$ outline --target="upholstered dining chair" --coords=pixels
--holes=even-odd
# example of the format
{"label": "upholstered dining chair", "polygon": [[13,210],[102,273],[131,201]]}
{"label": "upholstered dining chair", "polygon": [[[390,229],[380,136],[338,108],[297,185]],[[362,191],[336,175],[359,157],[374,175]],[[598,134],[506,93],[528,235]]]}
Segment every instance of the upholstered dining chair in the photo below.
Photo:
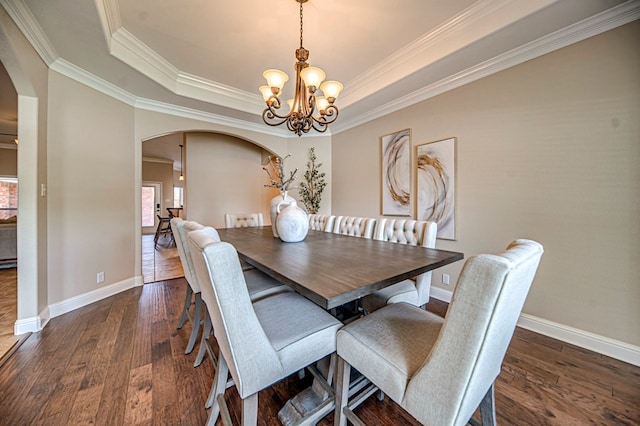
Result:
{"label": "upholstered dining chair", "polygon": [[375,229],[376,219],[364,217],[342,216],[337,216],[334,223],[333,233],[345,235],[354,236],[365,238],[372,238],[374,227]]}
{"label": "upholstered dining chair", "polygon": [[225,224],[226,228],[256,227],[260,226],[264,226],[264,218],[262,213],[246,213],[230,214],[226,213],[225,216]]}
{"label": "upholstered dining chair", "polygon": [[[258,408],[258,392],[309,365],[335,352],[335,334],[342,324],[323,309],[307,299],[293,292],[279,293],[252,303],[244,282],[244,278],[235,248],[230,244],[222,242],[210,244],[204,247],[203,255],[211,281],[211,293],[204,292],[205,299],[213,295],[212,300],[206,300],[220,351],[212,392],[213,404],[207,424],[214,425],[221,412],[228,419],[228,412],[224,398],[229,372],[242,402],[242,425],[253,425],[257,424]],[[333,402],[333,393],[329,385],[325,383],[328,396],[320,407],[325,408]]]}
{"label": "upholstered dining chair", "polygon": [[[190,255],[186,237],[187,232],[194,230],[204,228],[199,223],[191,221],[186,221],[178,217],[173,217],[170,222],[184,274],[187,284],[185,298],[181,316],[178,323],[177,328],[181,329],[188,318],[193,327],[185,350],[185,354],[189,354],[194,348],[202,321],[202,301],[200,288]],[[192,304],[195,308],[192,316],[191,311]]]}
{"label": "upholstered dining chair", "polygon": [[[428,271],[412,279],[408,279],[384,288],[364,297],[361,301],[361,305],[365,312],[372,312],[390,303],[406,302],[419,307],[423,307],[429,302],[432,272]],[[377,240],[410,245],[420,246],[428,248],[435,248],[437,231],[437,223],[430,221],[423,221],[399,219],[389,219],[383,218],[377,222],[373,238]]]}
{"label": "upholstered dining chair", "polygon": [[335,216],[331,215],[311,214],[309,216],[309,230],[315,230],[327,232],[332,232],[334,226]]}
{"label": "upholstered dining chair", "polygon": [[[253,227],[264,226],[264,218],[262,213],[242,213],[240,214],[225,214],[225,224],[226,228],[232,228]],[[254,266],[251,265],[243,260],[241,260],[241,265],[243,270],[246,271],[254,269]]]}
{"label": "upholstered dining chair", "polygon": [[427,425],[463,425],[468,422],[477,423],[472,416],[479,405],[483,425],[495,425],[494,382],[500,371],[502,362],[543,253],[543,248],[539,243],[529,240],[517,240],[510,243],[505,252],[498,255],[483,254],[469,258],[464,265],[445,318],[405,303],[397,303],[386,306],[345,326],[337,334],[338,365],[337,369],[335,425],[345,425],[348,418],[353,424],[360,424],[353,410],[366,396],[347,404],[350,372],[352,366],[372,382],[372,387],[362,391],[364,396],[374,394],[377,387],[421,423]]}
{"label": "upholstered dining chair", "polygon": [[[210,227],[204,227],[204,228],[187,233],[187,240],[195,276],[206,293],[211,284],[207,269],[204,260],[203,253],[204,247],[210,244],[220,242],[219,236],[216,230]],[[254,302],[275,294],[290,291],[292,291],[290,287],[276,280],[256,269],[248,271],[243,271],[247,288],[251,301]],[[207,303],[205,298],[204,315],[205,318],[199,351],[194,366],[200,365],[203,360],[205,355],[208,353],[214,365],[217,366],[217,359],[211,348],[209,340],[212,334],[212,325]]]}

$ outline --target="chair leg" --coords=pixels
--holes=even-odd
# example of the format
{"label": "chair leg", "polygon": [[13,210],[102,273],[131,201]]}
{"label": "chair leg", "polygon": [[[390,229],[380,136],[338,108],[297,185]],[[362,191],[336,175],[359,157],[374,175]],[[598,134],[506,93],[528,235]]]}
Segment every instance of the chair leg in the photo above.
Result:
{"label": "chair leg", "polygon": [[192,303],[192,299],[193,291],[190,285],[187,282],[186,295],[183,310],[177,328],[178,329],[182,328],[188,316],[188,312],[190,307]]}
{"label": "chair leg", "polygon": [[202,300],[201,293],[195,293],[195,310],[193,319],[192,324],[192,330],[189,341],[185,350],[185,354],[189,354],[193,349],[197,340],[202,320]]}
{"label": "chair leg", "polygon": [[242,400],[242,426],[254,426],[257,424],[258,404],[258,392],[253,394]]}
{"label": "chair leg", "polygon": [[205,405],[206,408],[211,408],[211,410],[207,424],[208,425],[215,425],[216,421],[220,414],[220,407],[216,397],[219,395],[224,395],[226,389],[227,379],[229,372],[228,366],[223,356],[219,356],[218,364],[208,399]]}
{"label": "chair leg", "polygon": [[342,358],[338,356],[335,380],[335,403],[336,405],[334,417],[334,426],[346,426],[347,422],[347,419],[343,411],[344,407],[346,407],[348,403],[348,398],[351,366]]}
{"label": "chair leg", "polygon": [[[197,367],[201,364],[208,349],[209,342],[208,341],[211,335],[212,327],[211,319],[205,305],[204,312],[205,318],[201,340],[199,349],[197,357],[193,367]],[[214,367],[216,366],[216,362],[212,359]]]}
{"label": "chair leg", "polygon": [[482,423],[483,426],[495,426],[495,405],[494,388],[494,384],[492,383],[487,392],[483,398],[480,404],[480,408]]}

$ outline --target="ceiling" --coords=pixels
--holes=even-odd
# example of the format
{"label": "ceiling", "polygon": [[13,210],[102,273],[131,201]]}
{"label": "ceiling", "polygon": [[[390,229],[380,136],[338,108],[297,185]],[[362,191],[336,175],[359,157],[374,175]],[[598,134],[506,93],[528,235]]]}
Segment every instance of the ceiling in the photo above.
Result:
{"label": "ceiling", "polygon": [[[268,68],[279,68],[291,76],[284,91],[285,99],[291,96],[294,53],[299,44],[299,4],[294,0],[246,0],[242,3],[216,0],[94,0],[0,0],[3,6],[50,68],[138,107],[193,115],[199,119],[290,137],[285,130],[264,125],[261,116],[264,104],[257,88],[265,83],[261,73]],[[328,79],[341,81],[346,87],[336,102],[341,114],[330,130],[334,134],[517,64],[638,18],[639,0],[395,0],[309,0],[304,6],[304,47],[310,51],[309,64],[325,69]],[[15,133],[15,95],[5,91],[6,77],[0,76],[0,133]],[[181,138],[173,137],[166,146],[177,146]],[[172,155],[173,159],[180,160],[177,147]],[[143,155],[156,156],[147,150]]]}

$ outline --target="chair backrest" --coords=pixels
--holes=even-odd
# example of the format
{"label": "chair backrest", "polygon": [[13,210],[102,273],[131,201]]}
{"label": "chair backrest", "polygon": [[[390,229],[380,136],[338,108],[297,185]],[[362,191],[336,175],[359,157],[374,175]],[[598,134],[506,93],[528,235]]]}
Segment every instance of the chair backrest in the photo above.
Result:
{"label": "chair backrest", "polygon": [[439,336],[425,363],[410,380],[402,405],[423,424],[429,419],[437,419],[440,424],[465,424],[478,406],[489,388],[499,374],[502,362],[543,253],[543,248],[539,243],[529,240],[516,240],[509,245],[506,251],[498,255],[480,255],[469,258],[463,268]]}
{"label": "chair backrest", "polygon": [[199,286],[193,274],[193,266],[189,255],[188,254],[188,250],[186,238],[186,233],[184,229],[184,220],[177,217],[171,219],[170,223],[173,235],[176,242],[176,245],[181,263],[183,268],[185,278],[187,282],[196,293],[199,292]]}
{"label": "chair backrest", "polygon": [[332,232],[334,226],[335,216],[331,215],[309,214],[309,230],[315,230],[327,232]]}
{"label": "chair backrest", "polygon": [[[432,221],[420,221],[409,219],[391,219],[383,218],[377,222],[373,238],[377,240],[393,242],[401,244],[420,246],[428,248],[435,248],[437,232],[437,223]],[[418,306],[424,305],[429,302],[432,274],[431,270],[416,277],[416,288],[418,292]]]}
{"label": "chair backrest", "polygon": [[202,254],[202,248],[209,244],[221,242],[219,236],[216,230],[211,227],[200,227],[199,229],[193,230],[186,233],[185,238],[185,244],[188,249],[188,253],[193,269],[193,274],[199,283],[202,297],[206,304],[213,302],[213,293],[211,289],[209,276]]}
{"label": "chair backrest", "polygon": [[372,238],[375,225],[376,219],[372,218],[362,217],[342,216],[338,216],[335,220],[333,231],[334,233],[365,238]]}
{"label": "chair backrest", "polygon": [[[194,230],[203,229],[204,226],[194,221],[186,221],[177,217],[175,217],[170,220],[172,230],[185,276],[187,282],[195,293],[199,293],[201,289],[198,278],[196,274],[190,253],[190,248],[187,241],[187,234]],[[210,227],[208,232],[216,236],[219,242],[219,237],[216,230]]]}
{"label": "chair backrest", "polygon": [[239,214],[225,214],[225,224],[226,228],[256,227],[260,226],[264,226],[264,219],[262,213],[241,213]]}
{"label": "chair backrest", "polygon": [[237,253],[233,246],[224,242],[214,243],[196,231],[189,234],[189,238],[198,251],[193,253],[195,257],[201,256],[205,263],[196,263],[197,272],[204,277],[203,269],[205,265],[209,279],[203,286],[210,286],[212,293],[208,294],[207,289],[202,292],[212,323],[216,339],[242,399],[262,389],[266,383],[272,383],[281,378],[282,368],[280,360],[275,350],[269,341],[254,311]]}

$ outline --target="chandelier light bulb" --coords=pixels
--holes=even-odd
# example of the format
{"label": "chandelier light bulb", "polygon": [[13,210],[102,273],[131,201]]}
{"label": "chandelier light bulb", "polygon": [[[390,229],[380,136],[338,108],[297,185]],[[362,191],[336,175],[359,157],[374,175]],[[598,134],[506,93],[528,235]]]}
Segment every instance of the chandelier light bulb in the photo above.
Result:
{"label": "chandelier light bulb", "polygon": [[300,76],[308,88],[313,87],[317,89],[324,80],[326,76],[325,72],[321,69],[316,67],[306,67],[300,71]]}
{"label": "chandelier light bulb", "polygon": [[266,80],[268,85],[272,90],[276,88],[279,89],[272,94],[277,96],[282,89],[284,85],[288,80],[288,75],[282,71],[274,69],[270,69],[263,72],[263,76]]}
{"label": "chandelier light bulb", "polygon": [[329,105],[329,102],[325,96],[316,96],[316,106],[318,110],[321,114],[324,114]]}
{"label": "chandelier light bulb", "polygon": [[270,98],[273,94],[270,86],[266,85],[259,87],[259,91],[260,91],[263,97],[263,100],[268,103],[268,102]]}
{"label": "chandelier light bulb", "polygon": [[337,81],[325,81],[320,87],[320,89],[329,101],[333,103],[343,89],[343,85]]}

